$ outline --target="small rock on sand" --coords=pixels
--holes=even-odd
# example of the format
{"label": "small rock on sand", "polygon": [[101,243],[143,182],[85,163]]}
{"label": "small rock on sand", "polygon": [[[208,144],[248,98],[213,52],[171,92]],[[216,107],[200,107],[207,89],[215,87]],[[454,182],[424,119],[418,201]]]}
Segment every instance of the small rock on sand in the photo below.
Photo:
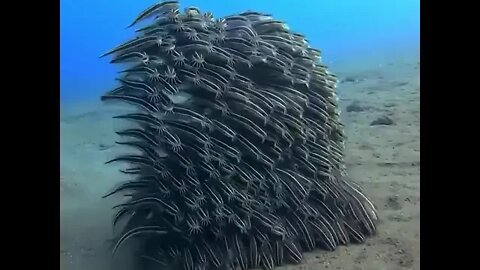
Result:
{"label": "small rock on sand", "polygon": [[346,111],[349,112],[361,112],[366,110],[367,109],[366,107],[361,105],[359,101],[355,100],[351,103],[351,104],[346,107]]}
{"label": "small rock on sand", "polygon": [[102,151],[109,149],[113,147],[114,147],[114,145],[110,145],[101,143],[99,145],[99,150]]}
{"label": "small rock on sand", "polygon": [[384,125],[393,125],[394,123],[394,121],[387,116],[382,116],[378,118],[370,123],[371,126]]}
{"label": "small rock on sand", "polygon": [[397,82],[393,82],[392,85],[394,87],[399,87],[404,86],[409,84],[408,82],[402,81],[395,81]]}
{"label": "small rock on sand", "polygon": [[345,77],[339,82],[346,83],[357,83],[363,80],[364,79],[359,78],[356,76],[349,75]]}

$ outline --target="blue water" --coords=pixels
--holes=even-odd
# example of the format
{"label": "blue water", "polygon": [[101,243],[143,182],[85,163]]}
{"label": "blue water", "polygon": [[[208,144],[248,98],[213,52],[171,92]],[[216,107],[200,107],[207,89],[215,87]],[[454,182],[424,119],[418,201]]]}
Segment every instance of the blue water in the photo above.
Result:
{"label": "blue water", "polygon": [[[209,0],[180,1],[182,8],[193,5],[204,11],[210,11],[217,17],[247,10],[254,10],[270,13],[276,18],[287,22],[292,30],[305,34],[313,46],[322,50],[324,62],[331,65],[343,61],[365,61],[359,56],[366,56],[381,52],[398,51],[404,48],[417,47],[419,43],[420,5],[419,0],[295,0],[233,0],[227,1]],[[61,0],[61,18],[60,37],[61,101],[77,101],[95,98],[114,86],[116,67],[108,63],[108,59],[98,59],[99,55],[133,36],[133,29],[125,29],[139,12],[156,1],[153,0]]]}

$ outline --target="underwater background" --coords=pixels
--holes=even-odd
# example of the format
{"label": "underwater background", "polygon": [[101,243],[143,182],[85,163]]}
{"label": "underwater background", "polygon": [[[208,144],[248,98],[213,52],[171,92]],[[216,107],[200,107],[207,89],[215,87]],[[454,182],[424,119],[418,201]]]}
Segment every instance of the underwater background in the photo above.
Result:
{"label": "underwater background", "polygon": [[[339,78],[338,93],[347,140],[346,147],[346,159],[349,176],[359,183],[378,206],[381,219],[378,235],[368,240],[366,245],[353,245],[331,252],[317,251],[307,254],[303,265],[288,265],[278,269],[406,269],[420,269],[420,183],[419,179],[420,163],[419,107],[420,85],[420,0],[340,0],[332,1],[310,0],[234,0],[226,1],[204,0],[179,1],[182,7],[195,6],[204,11],[209,11],[218,17],[248,10],[264,12],[287,23],[290,29],[305,35],[311,46],[321,50],[323,63]],[[115,80],[119,67],[109,64],[109,58],[98,58],[105,52],[133,37],[135,27],[126,29],[138,13],[156,1],[149,0],[60,0],[60,103],[61,157],[60,202],[61,220],[60,259],[61,269],[105,269],[109,261],[108,241],[112,235],[112,207],[119,199],[101,199],[103,195],[124,178],[118,171],[119,166],[103,164],[119,153],[114,132],[120,127],[111,118],[124,108],[120,106],[101,105],[100,96],[117,86]],[[128,263],[117,269],[130,269]]]}
{"label": "underwater background", "polygon": [[[287,23],[291,28],[307,36],[312,46],[322,50],[324,62],[333,69],[341,63],[360,65],[369,59],[390,54],[401,54],[406,50],[417,49],[419,45],[420,4],[418,0],[365,0],[361,1],[349,0],[326,1],[314,0],[303,0],[299,1],[289,0],[272,1],[266,0],[238,0],[226,1],[204,0],[181,1],[182,7],[193,6],[210,11],[217,16],[223,16],[233,13],[251,9],[271,14]],[[60,0],[60,41],[61,101],[70,101],[88,98],[96,98],[107,89],[114,86],[115,67],[105,59],[98,59],[100,55],[128,39],[133,37],[134,29],[125,29],[136,15],[154,1],[136,0]]]}

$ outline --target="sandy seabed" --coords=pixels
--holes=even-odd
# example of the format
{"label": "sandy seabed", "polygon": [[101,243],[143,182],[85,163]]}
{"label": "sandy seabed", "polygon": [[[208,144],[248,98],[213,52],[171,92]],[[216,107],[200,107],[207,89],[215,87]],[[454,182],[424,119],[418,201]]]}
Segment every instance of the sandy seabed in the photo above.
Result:
{"label": "sandy seabed", "polygon": [[[341,246],[334,252],[315,251],[304,255],[304,262],[299,265],[286,265],[277,269],[290,270],[339,269],[352,270],[401,270],[420,269],[420,68],[418,50],[412,53],[376,59],[368,64],[344,65],[332,69],[340,79],[338,91],[347,138],[346,149],[346,160],[350,177],[362,186],[366,193],[378,207],[380,219],[377,235],[360,245]],[[113,120],[112,116],[125,112],[125,108],[114,105],[102,105],[99,101],[62,104],[60,125],[61,135],[61,165],[60,190],[61,202],[60,261],[62,270],[102,270],[109,269],[110,256],[108,239],[112,238],[112,206],[118,203],[119,198],[101,199],[103,195],[119,182],[126,179],[118,170],[121,164],[103,165],[123,149],[114,143],[118,138],[114,132],[121,128],[121,121]],[[118,270],[129,269],[128,250],[119,256],[126,260],[114,268]]]}

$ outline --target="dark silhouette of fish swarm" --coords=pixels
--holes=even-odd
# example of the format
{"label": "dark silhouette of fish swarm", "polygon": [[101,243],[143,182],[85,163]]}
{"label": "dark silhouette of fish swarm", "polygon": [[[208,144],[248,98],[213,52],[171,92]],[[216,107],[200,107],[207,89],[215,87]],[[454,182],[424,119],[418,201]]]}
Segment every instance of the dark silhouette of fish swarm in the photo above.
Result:
{"label": "dark silhouette of fish swarm", "polygon": [[266,14],[250,11],[217,19],[210,13],[191,7],[181,13],[177,0],[157,3],[140,14],[133,24],[153,18],[154,22],[138,30],[139,36],[104,54],[113,56],[112,63],[128,64],[119,81],[121,86],[103,95],[102,100],[117,100],[136,105],[139,111],[116,117],[134,122],[136,126],[116,133],[129,140],[118,144],[130,146],[137,150],[111,160],[125,162],[132,167],[121,171],[134,179],[122,184],[106,196],[127,190],[128,201],[119,205],[114,220],[114,227],[122,219],[124,224],[113,248],[113,254],[126,242],[135,241],[138,245],[139,262],[147,269],[247,269],[259,267],[270,269],[288,263],[301,263],[303,253],[319,248],[329,250],[353,242],[361,242],[374,233],[377,218],[374,206],[355,184],[346,180],[343,154],[344,138],[335,92],[336,79],[320,61],[320,51],[310,47],[304,36],[289,30],[286,24]]}

